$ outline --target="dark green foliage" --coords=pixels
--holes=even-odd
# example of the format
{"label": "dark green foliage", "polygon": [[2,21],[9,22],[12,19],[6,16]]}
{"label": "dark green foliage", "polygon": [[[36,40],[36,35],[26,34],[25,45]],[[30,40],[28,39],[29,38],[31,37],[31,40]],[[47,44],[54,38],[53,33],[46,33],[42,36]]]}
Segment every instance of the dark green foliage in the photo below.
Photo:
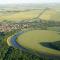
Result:
{"label": "dark green foliage", "polygon": [[0,39],[1,39],[0,44],[0,60],[40,60],[40,57],[36,56],[33,55],[22,51],[22,50],[12,47],[10,47],[8,46],[6,41],[7,37],[8,37],[16,32],[19,32],[17,31],[13,31],[11,32],[7,32],[3,33],[6,35],[0,35],[1,38]]}
{"label": "dark green foliage", "polygon": [[44,46],[52,49],[59,50],[60,52],[60,41],[55,41],[57,42],[45,42],[39,43]]}

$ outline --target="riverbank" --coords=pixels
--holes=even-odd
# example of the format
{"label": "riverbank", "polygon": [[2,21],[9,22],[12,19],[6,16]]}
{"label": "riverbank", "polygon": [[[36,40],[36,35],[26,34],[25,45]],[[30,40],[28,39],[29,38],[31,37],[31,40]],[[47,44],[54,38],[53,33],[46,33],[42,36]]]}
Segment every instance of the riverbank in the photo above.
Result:
{"label": "riverbank", "polygon": [[[24,51],[28,51],[28,49],[22,46],[18,43],[17,42],[16,40],[18,36],[24,33],[24,31],[21,31],[11,37],[10,40],[11,43],[13,47],[19,48],[20,49]],[[53,58],[57,57],[60,57],[60,56],[56,55],[49,54],[47,53],[48,54],[41,52],[38,54],[41,56],[47,56],[52,58],[55,57]],[[26,31],[25,30],[25,32],[26,32]]]}

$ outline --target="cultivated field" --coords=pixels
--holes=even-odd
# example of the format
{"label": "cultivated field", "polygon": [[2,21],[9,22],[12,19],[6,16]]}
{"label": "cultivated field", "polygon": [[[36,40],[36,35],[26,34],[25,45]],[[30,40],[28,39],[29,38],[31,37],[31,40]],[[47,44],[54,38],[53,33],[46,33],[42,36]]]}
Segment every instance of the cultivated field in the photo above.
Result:
{"label": "cultivated field", "polygon": [[43,19],[46,20],[51,20],[56,21],[60,21],[60,11],[53,10],[51,9],[52,10],[46,10],[40,17],[43,21]]}
{"label": "cultivated field", "polygon": [[12,20],[10,21],[14,20],[12,21],[20,20],[18,21],[22,20],[34,18],[39,15],[40,12],[42,12],[42,10],[27,10],[29,11],[24,11],[12,12],[4,12],[0,13],[0,20]]}
{"label": "cultivated field", "polygon": [[[55,20],[55,21],[60,21],[60,11],[57,11],[52,9],[47,9],[44,11],[44,13],[41,14],[41,12],[43,12],[44,9],[41,9],[39,10],[39,9],[35,9],[35,10],[34,9],[31,9],[31,10],[26,10],[26,11],[0,11],[0,21],[2,21],[2,20],[7,20],[7,21],[16,21],[17,20],[17,21],[26,20],[27,19],[27,20],[31,20],[33,18],[37,17],[37,18],[41,18],[42,20]],[[39,16],[40,13],[41,15]],[[38,16],[39,16],[39,17]]]}

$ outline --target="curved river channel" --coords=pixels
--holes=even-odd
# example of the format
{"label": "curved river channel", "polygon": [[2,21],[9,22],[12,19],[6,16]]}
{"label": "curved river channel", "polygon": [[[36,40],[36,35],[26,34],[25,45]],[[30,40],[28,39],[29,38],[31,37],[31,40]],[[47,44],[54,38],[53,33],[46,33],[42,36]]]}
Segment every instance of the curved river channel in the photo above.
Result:
{"label": "curved river channel", "polygon": [[25,32],[23,31],[21,31],[15,34],[15,35],[11,37],[10,41],[13,47],[19,48],[20,49],[24,51],[27,51],[27,49],[23,47],[19,44],[16,42],[17,37]]}
{"label": "curved river channel", "polygon": [[[24,32],[28,32],[26,31],[21,31],[17,33],[11,37],[10,41],[13,47],[19,48],[21,50],[27,52],[30,50],[26,48],[25,48],[19,44],[18,44],[16,40],[18,36],[24,33]],[[41,52],[40,55],[41,56],[45,56],[45,55],[48,56],[50,58],[54,58],[52,57],[60,59],[60,56],[54,55],[56,56],[50,55],[48,55],[50,54],[46,55],[46,53]]]}

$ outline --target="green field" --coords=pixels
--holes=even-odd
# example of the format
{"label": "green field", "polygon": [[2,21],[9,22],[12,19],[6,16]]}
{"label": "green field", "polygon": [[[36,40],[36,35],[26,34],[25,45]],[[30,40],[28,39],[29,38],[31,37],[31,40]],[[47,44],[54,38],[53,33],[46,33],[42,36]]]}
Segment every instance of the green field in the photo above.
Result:
{"label": "green field", "polygon": [[42,42],[51,42],[60,41],[59,38],[60,40],[60,35],[56,32],[55,31],[41,30],[32,30],[34,31],[30,31],[25,33],[21,35],[17,38],[17,42],[22,46],[26,48],[30,49],[34,51],[41,52],[45,52],[43,53],[49,54],[60,55],[60,51],[49,48],[45,47],[40,44]]}

